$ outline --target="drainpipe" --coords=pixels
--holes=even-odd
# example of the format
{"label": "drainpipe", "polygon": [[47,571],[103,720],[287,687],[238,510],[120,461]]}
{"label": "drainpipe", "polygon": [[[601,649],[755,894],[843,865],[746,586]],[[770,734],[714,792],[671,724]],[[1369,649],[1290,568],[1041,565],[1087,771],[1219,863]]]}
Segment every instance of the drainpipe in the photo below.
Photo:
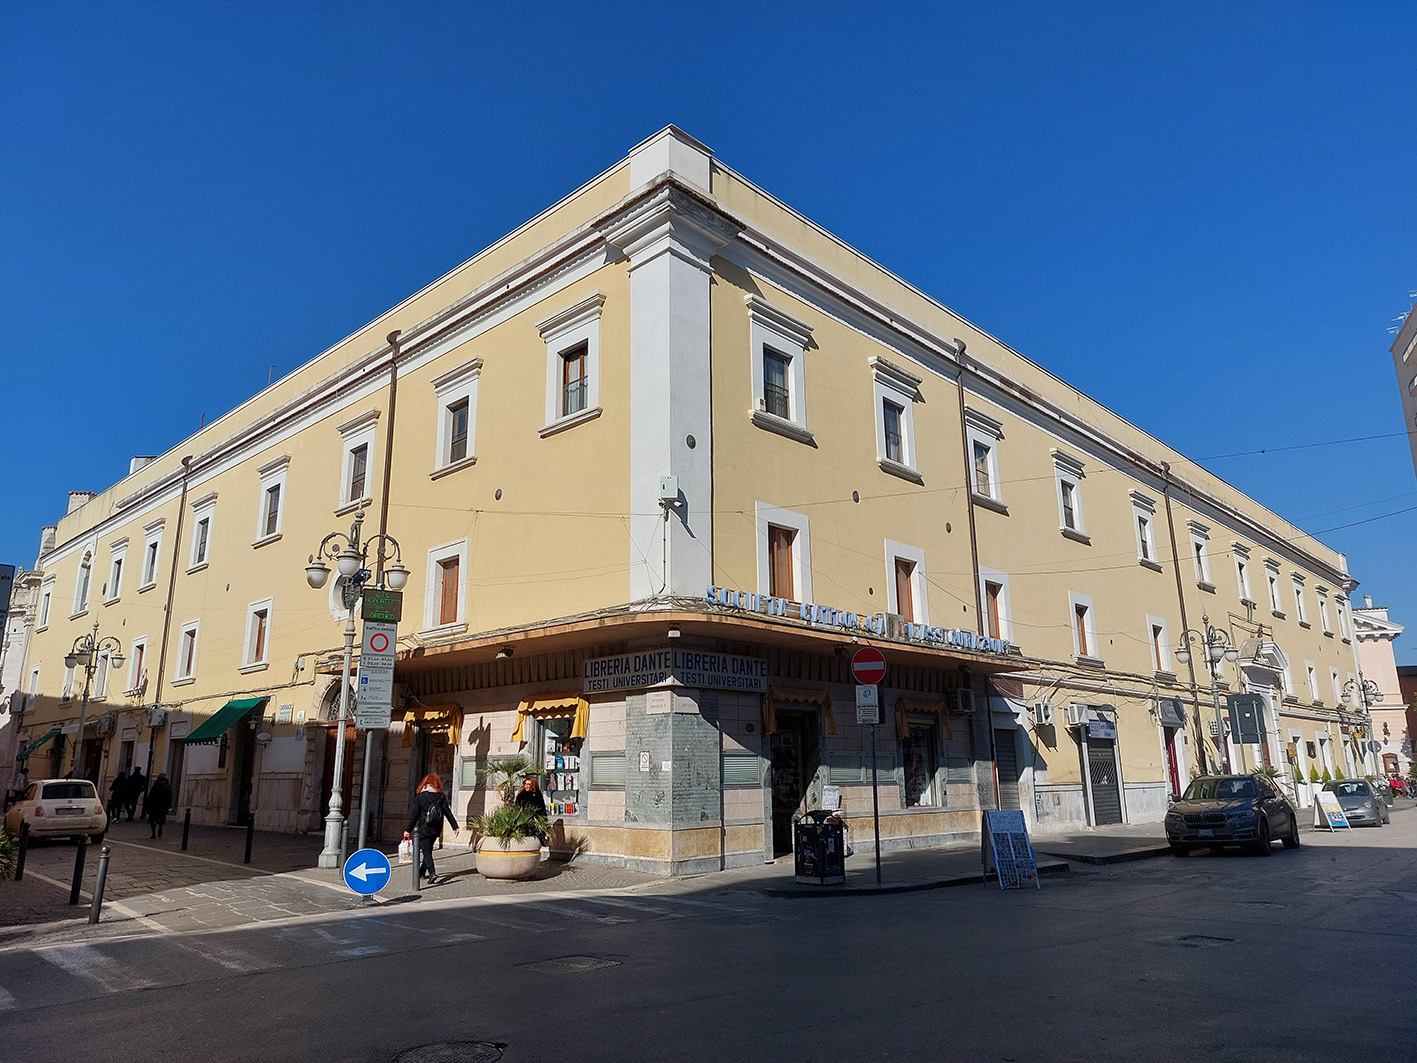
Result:
{"label": "drainpipe", "polygon": [[[159,653],[154,692],[153,709],[159,708],[161,702],[175,591],[175,586],[190,475],[193,456],[189,455],[182,458],[182,484],[172,550],[168,591],[164,613],[162,638]],[[147,774],[150,786],[155,749],[155,727],[151,730],[147,762]]]}
{"label": "drainpipe", "polygon": [[965,482],[967,514],[971,556],[976,623],[983,635],[983,618],[977,538],[971,474],[971,459],[967,429],[964,391],[965,361],[966,342],[956,337],[955,342],[959,368],[957,392]]}
{"label": "drainpipe", "polygon": [[[1182,626],[1181,638],[1189,630],[1172,508],[1171,492],[1172,482],[1169,462],[1162,462],[1163,478],[1162,491],[1165,505],[1179,608]],[[1199,694],[1194,665],[1194,655],[1190,655],[1187,665],[1197,737],[1197,752],[1205,755],[1204,736],[1201,725],[1201,711],[1199,703]],[[1199,766],[1204,770],[1209,766],[1203,763]]]}

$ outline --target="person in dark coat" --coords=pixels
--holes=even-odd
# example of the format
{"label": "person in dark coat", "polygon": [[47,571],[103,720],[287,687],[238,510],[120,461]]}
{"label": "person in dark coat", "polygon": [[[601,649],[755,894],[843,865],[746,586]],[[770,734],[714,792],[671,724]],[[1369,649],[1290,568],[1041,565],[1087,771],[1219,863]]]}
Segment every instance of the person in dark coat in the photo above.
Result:
{"label": "person in dark coat", "polygon": [[419,832],[418,847],[419,874],[430,885],[437,883],[433,858],[433,844],[439,835],[445,820],[452,825],[455,835],[460,832],[460,827],[444,795],[440,776],[430,773],[422,780],[412,805],[411,813],[406,829],[406,833],[413,831],[416,826]]}
{"label": "person in dark coat", "polygon": [[146,793],[148,782],[147,778],[143,775],[141,768],[135,765],[128,778],[126,791],[125,804],[127,815],[127,820],[131,822],[134,818],[139,801]]}
{"label": "person in dark coat", "polygon": [[161,838],[166,818],[172,806],[173,796],[171,787],[165,774],[159,773],[147,795],[144,811],[144,817],[150,824],[152,838]]}
{"label": "person in dark coat", "polygon": [[514,802],[517,806],[525,808],[544,817],[547,813],[547,808],[544,797],[540,789],[537,775],[526,775],[523,780],[522,788],[517,794]]}
{"label": "person in dark coat", "polygon": [[110,822],[116,820],[120,814],[126,802],[129,783],[129,777],[124,769],[120,769],[119,773],[115,776],[110,785],[110,800],[108,806],[108,811]]}

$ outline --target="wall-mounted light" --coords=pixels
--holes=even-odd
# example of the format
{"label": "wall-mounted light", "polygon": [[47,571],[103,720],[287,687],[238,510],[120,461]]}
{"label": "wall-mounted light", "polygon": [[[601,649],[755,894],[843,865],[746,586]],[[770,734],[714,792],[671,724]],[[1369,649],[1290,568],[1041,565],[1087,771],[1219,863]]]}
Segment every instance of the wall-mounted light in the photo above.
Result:
{"label": "wall-mounted light", "polygon": [[670,627],[667,632],[667,637],[671,639],[677,639],[681,637],[681,630],[677,627]]}
{"label": "wall-mounted light", "polygon": [[504,659],[512,657],[515,649],[509,645],[503,647],[497,652],[496,657],[498,659]]}

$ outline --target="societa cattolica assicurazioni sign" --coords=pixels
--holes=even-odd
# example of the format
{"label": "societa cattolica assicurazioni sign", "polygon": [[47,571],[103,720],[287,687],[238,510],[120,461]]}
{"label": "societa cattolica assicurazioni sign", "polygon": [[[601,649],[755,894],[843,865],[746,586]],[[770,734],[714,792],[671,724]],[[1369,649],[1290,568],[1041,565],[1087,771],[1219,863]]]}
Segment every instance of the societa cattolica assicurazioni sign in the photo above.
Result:
{"label": "societa cattolica assicurazioni sign", "polygon": [[892,620],[888,614],[880,613],[867,616],[810,602],[796,602],[777,597],[710,585],[706,588],[705,603],[771,617],[798,619],[819,628],[860,632],[883,638],[899,638],[916,643],[996,654],[1007,654],[1016,650],[1008,640],[990,638],[974,632]]}

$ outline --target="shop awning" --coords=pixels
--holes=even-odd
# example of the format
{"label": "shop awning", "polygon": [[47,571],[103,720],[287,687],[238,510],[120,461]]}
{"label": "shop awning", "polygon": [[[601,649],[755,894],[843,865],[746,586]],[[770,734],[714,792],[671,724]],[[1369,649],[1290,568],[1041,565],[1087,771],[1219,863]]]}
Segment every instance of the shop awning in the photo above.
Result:
{"label": "shop awning", "polygon": [[588,702],[577,692],[560,694],[545,693],[523,699],[518,707],[516,723],[510,740],[514,742],[525,741],[525,724],[528,717],[543,718],[557,718],[575,716],[570,737],[583,739],[586,734],[589,711]]}
{"label": "shop awning", "polygon": [[176,739],[190,745],[217,743],[224,733],[254,710],[265,705],[269,700],[268,696],[243,699],[232,699],[185,737]]}
{"label": "shop awning", "polygon": [[450,744],[455,748],[461,745],[463,710],[461,706],[456,704],[425,706],[421,705],[408,708],[403,715],[404,729],[402,743],[402,748],[412,748],[412,726],[416,725],[424,730],[431,731],[448,730]]}
{"label": "shop awning", "polygon": [[770,687],[763,698],[763,725],[765,733],[773,733],[777,730],[776,723],[776,703],[780,701],[799,702],[814,706],[819,709],[824,719],[827,734],[834,735],[838,733],[834,718],[830,696],[825,691],[778,687]]}
{"label": "shop awning", "polygon": [[909,697],[898,697],[894,705],[898,739],[905,739],[908,735],[907,713],[924,714],[939,714],[946,738],[952,740],[953,736],[949,721],[949,706],[947,702],[940,700]]}
{"label": "shop awning", "polygon": [[40,737],[32,742],[18,755],[18,759],[23,759],[28,757],[60,733],[62,729],[62,725],[54,725]]}

